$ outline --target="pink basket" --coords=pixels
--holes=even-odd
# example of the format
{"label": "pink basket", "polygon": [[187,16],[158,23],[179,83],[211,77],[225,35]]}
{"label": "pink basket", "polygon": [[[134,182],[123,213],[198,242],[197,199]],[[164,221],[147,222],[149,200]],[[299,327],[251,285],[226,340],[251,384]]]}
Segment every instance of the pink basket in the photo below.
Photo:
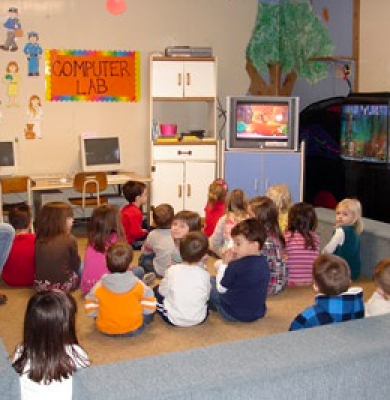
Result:
{"label": "pink basket", "polygon": [[173,136],[177,134],[177,125],[175,124],[161,124],[160,127],[160,132],[161,136]]}

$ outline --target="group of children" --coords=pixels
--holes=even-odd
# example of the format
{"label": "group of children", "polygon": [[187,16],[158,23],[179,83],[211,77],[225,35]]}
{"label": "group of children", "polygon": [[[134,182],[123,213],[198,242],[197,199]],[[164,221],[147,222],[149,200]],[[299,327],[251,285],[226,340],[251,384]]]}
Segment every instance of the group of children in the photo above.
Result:
{"label": "group of children", "polygon": [[[100,205],[93,210],[88,226],[88,241],[83,264],[80,259],[76,239],[71,233],[73,219],[72,208],[65,203],[46,203],[37,216],[35,234],[31,233],[31,212],[27,206],[19,206],[10,211],[9,222],[16,229],[11,248],[2,270],[2,278],[9,286],[33,286],[38,291],[29,301],[26,312],[23,342],[16,350],[12,364],[21,377],[25,394],[41,389],[49,396],[60,388],[68,394],[71,389],[71,375],[77,368],[89,366],[88,357],[78,344],[75,328],[76,303],[69,292],[79,287],[85,296],[85,312],[96,320],[96,328],[105,335],[115,337],[139,335],[152,320],[155,310],[168,325],[186,327],[204,323],[210,312],[217,311],[224,320],[236,322],[251,322],[266,316],[266,297],[280,293],[287,286],[313,285],[316,294],[315,303],[297,316],[290,325],[290,331],[390,312],[390,259],[383,260],[375,269],[376,291],[365,306],[361,287],[351,287],[351,280],[357,279],[360,273],[359,236],[363,229],[360,203],[354,199],[346,199],[337,204],[335,233],[320,255],[319,237],[316,233],[317,219],[314,207],[305,203],[291,204],[291,196],[285,184],[271,187],[266,194],[248,200],[241,188],[229,191],[224,180],[217,180],[210,185],[203,230],[199,213],[183,210],[176,213],[169,204],[162,204],[152,209],[154,225],[151,229],[143,219],[142,206],[147,200],[147,188],[143,183],[129,181],[123,186],[123,193],[129,204],[120,210],[114,205]],[[210,275],[206,266],[210,254],[218,259],[213,266],[215,274]],[[137,266],[133,266],[133,249],[142,251]],[[150,287],[155,277],[160,279],[160,284]]]}

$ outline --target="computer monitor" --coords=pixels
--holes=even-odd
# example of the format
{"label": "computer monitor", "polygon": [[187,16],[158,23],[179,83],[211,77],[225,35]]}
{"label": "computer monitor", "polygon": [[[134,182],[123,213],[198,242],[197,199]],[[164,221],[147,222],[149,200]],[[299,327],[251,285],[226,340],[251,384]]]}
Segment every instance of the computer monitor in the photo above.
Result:
{"label": "computer monitor", "polygon": [[120,146],[120,140],[118,136],[92,137],[85,137],[81,136],[81,167],[83,172],[95,172],[99,171],[108,172],[114,172],[122,169],[122,158]]}
{"label": "computer monitor", "polygon": [[0,176],[6,176],[15,175],[17,170],[16,155],[14,143],[13,141],[0,141]]}

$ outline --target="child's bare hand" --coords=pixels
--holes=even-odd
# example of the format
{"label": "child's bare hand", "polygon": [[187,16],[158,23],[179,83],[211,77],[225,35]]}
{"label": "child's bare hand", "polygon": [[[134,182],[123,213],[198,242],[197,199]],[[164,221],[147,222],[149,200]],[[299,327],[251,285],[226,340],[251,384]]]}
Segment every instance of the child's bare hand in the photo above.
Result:
{"label": "child's bare hand", "polygon": [[227,249],[222,256],[222,259],[224,264],[228,264],[231,261],[235,259],[235,254],[233,250],[234,249]]}

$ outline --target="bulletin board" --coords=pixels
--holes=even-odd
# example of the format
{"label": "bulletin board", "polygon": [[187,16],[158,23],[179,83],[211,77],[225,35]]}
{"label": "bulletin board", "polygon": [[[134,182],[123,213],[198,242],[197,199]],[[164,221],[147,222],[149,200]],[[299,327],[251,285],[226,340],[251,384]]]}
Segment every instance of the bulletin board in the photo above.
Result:
{"label": "bulletin board", "polygon": [[108,102],[137,102],[139,98],[139,51],[106,51],[84,50],[63,50],[47,49],[45,55],[46,101],[85,101]]}

